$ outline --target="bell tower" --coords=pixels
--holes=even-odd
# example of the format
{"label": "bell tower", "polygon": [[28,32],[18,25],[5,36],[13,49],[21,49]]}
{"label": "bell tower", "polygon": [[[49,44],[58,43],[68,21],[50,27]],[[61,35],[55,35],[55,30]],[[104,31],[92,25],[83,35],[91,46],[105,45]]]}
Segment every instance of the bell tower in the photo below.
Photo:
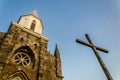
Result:
{"label": "bell tower", "polygon": [[16,22],[12,22],[7,32],[8,33],[0,33],[0,80],[62,80],[63,76],[62,78],[61,62],[60,55],[57,45],[56,47],[55,50],[55,55],[52,55],[47,49],[49,39],[46,37],[42,35],[43,26],[41,21],[38,16],[36,9],[29,14],[21,16],[20,17],[17,23]]}
{"label": "bell tower", "polygon": [[33,10],[32,12],[26,15],[21,16],[18,22],[18,24],[19,24],[24,27],[28,29],[32,30],[37,33],[42,34],[43,25],[42,24],[41,20],[39,18],[36,10]]}

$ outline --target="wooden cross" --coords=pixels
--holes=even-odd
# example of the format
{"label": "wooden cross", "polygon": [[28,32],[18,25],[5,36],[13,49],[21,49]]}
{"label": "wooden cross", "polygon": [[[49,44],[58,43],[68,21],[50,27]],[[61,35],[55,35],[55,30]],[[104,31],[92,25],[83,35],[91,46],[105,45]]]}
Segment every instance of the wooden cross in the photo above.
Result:
{"label": "wooden cross", "polygon": [[108,53],[108,51],[104,49],[94,45],[91,40],[89,36],[88,35],[87,33],[86,35],[85,35],[89,43],[83,41],[79,39],[76,39],[76,42],[79,43],[80,43],[87,46],[91,47],[95,54],[104,72],[108,80],[113,80],[112,77],[106,67],[98,52],[97,50],[107,53]]}

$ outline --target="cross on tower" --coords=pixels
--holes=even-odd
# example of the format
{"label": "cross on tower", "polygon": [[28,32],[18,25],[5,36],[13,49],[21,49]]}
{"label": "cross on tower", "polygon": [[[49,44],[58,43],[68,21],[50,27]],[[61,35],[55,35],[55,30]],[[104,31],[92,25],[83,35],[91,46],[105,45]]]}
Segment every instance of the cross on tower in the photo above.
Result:
{"label": "cross on tower", "polygon": [[79,39],[76,39],[76,42],[79,43],[80,43],[87,46],[91,47],[95,54],[104,72],[108,80],[113,80],[112,77],[107,69],[107,68],[104,63],[97,50],[107,53],[108,53],[108,51],[104,49],[94,45],[91,40],[88,34],[85,35],[88,41],[88,43],[83,41]]}

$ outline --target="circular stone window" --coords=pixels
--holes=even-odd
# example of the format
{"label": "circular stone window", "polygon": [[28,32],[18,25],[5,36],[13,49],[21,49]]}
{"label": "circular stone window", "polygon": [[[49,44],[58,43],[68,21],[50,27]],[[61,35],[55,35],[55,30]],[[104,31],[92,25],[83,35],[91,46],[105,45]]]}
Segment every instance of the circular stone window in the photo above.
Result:
{"label": "circular stone window", "polygon": [[31,63],[31,59],[29,55],[27,53],[23,52],[17,52],[14,57],[14,59],[15,63],[21,65],[25,67],[29,65]]}

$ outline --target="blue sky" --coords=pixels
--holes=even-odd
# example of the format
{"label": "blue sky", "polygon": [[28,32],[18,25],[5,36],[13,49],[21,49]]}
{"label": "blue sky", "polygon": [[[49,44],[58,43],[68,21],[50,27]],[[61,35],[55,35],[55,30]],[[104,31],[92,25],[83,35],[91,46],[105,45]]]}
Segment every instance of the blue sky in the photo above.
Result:
{"label": "blue sky", "polygon": [[77,38],[83,40],[87,42],[87,40],[85,37],[85,33],[89,34],[94,44],[109,50],[108,54],[102,53],[104,52],[99,52],[103,60],[112,76],[114,80],[120,80],[120,62],[119,64],[120,58],[120,1],[118,0],[58,0],[18,0],[0,0],[0,31],[5,33],[8,29],[11,22],[12,21],[13,21],[17,22],[20,16],[23,15],[30,13],[32,10],[36,9],[40,18],[42,21],[44,26],[43,35],[49,37],[48,50],[49,51],[50,50],[52,54],[54,51],[55,45],[57,42],[61,55],[62,65],[64,80],[107,80],[92,50],[92,49],[89,48],[83,45],[76,43],[75,41]]}

